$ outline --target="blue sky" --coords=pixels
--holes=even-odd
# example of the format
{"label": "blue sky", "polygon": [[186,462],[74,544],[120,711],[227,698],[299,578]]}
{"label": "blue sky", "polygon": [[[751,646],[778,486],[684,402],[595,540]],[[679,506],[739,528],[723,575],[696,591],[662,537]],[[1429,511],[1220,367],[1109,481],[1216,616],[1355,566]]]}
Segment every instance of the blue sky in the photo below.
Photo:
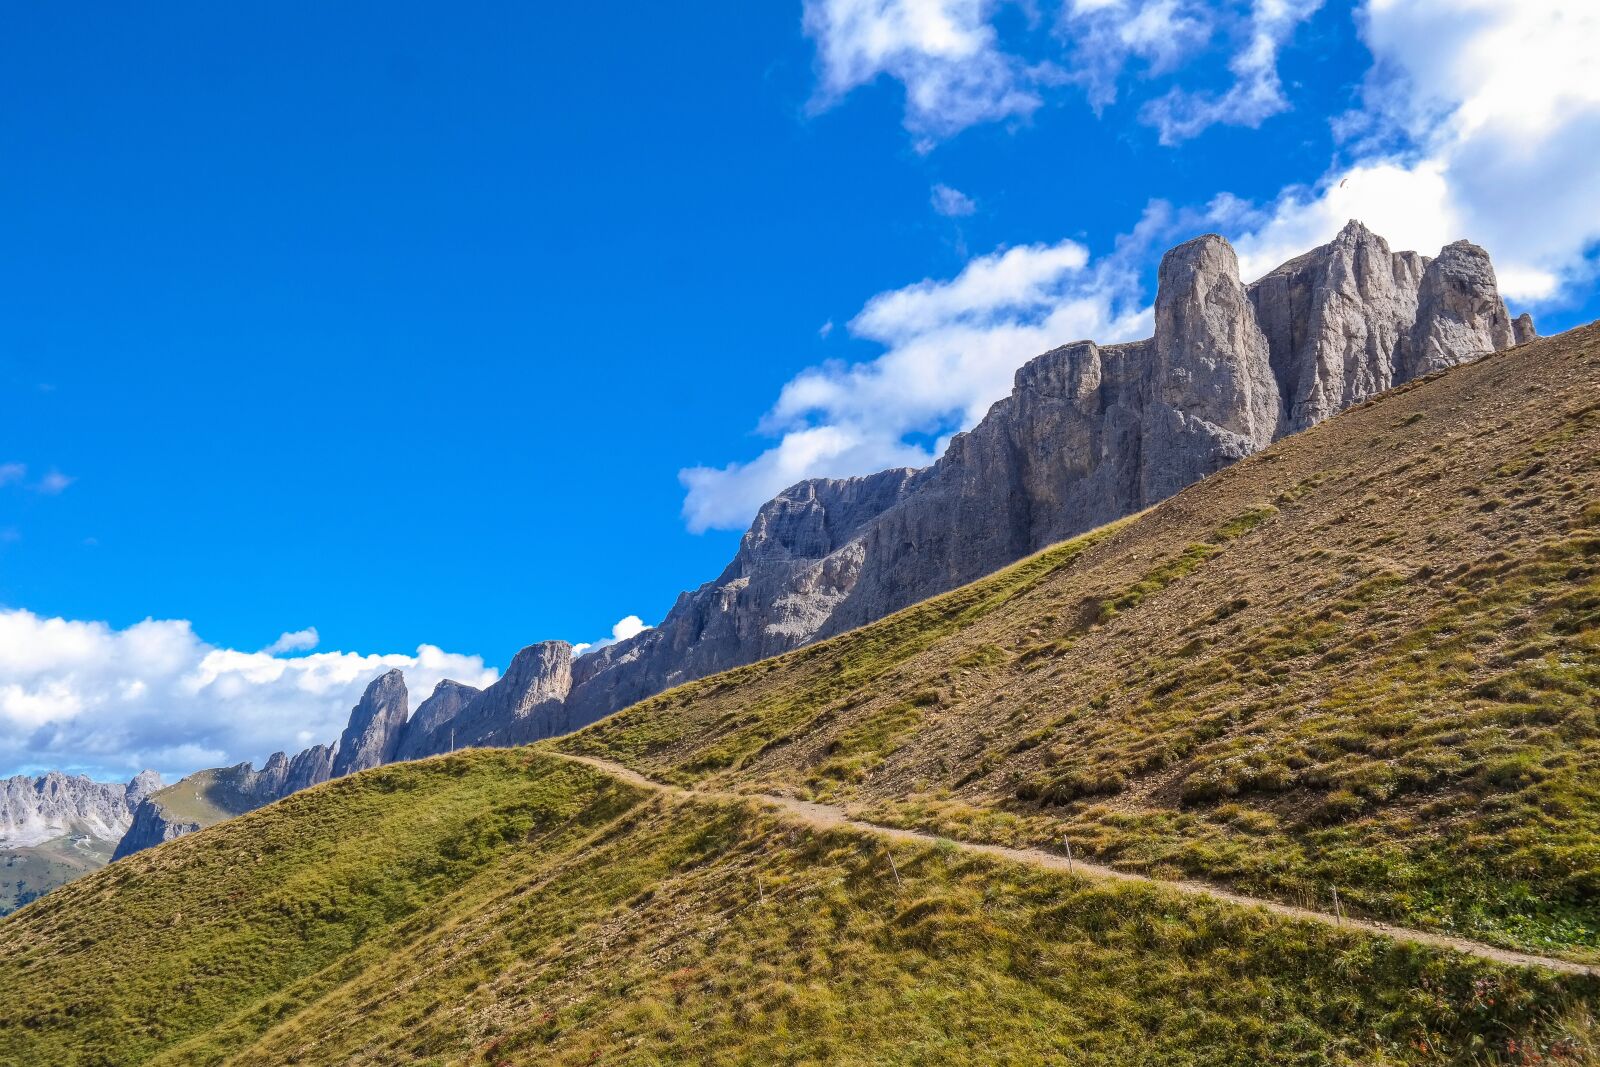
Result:
{"label": "blue sky", "polygon": [[[15,5],[0,40],[0,605],[11,611],[12,652],[0,652],[1,772],[59,765],[115,776],[149,761],[168,773],[323,739],[379,657],[446,650],[417,675],[491,673],[534,639],[598,640],[627,614],[657,622],[678,594],[720,571],[755,503],[802,473],[854,474],[924,458],[998,395],[1013,368],[1072,329],[1109,339],[1141,333],[1160,250],[1208,228],[1235,238],[1248,270],[1330,238],[1348,210],[1394,237],[1474,237],[1494,253],[1515,309],[1532,308],[1546,332],[1594,318],[1596,115],[1592,15],[1555,0],[1520,20],[1490,5],[1388,0],[1375,9],[1282,0],[1228,6],[1106,0],[994,5],[971,0],[871,0],[663,6],[388,3]],[[251,659],[285,632],[315,627],[324,681]],[[1529,49],[1554,89],[1527,89]],[[216,692],[217,663],[236,652],[242,667]],[[281,643],[273,659],[307,653],[310,638]],[[1515,118],[1523,146],[1503,146]]]}

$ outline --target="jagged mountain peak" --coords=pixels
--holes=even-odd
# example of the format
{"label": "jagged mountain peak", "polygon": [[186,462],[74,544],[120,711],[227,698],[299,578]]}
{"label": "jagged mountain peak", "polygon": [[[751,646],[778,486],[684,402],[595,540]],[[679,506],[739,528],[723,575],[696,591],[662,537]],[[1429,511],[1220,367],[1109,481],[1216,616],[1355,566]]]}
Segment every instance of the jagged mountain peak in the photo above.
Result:
{"label": "jagged mountain peak", "polygon": [[333,776],[340,776],[391,762],[399,745],[401,733],[408,719],[408,695],[402,670],[392,669],[370,683],[352,712],[349,723],[340,739],[333,763]]}

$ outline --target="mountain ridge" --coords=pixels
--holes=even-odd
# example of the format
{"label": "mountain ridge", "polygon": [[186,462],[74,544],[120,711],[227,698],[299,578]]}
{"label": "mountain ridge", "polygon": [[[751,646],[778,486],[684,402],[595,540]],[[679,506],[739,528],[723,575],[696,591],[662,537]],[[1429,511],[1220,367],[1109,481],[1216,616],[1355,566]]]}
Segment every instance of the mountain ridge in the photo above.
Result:
{"label": "mountain ridge", "polygon": [[[1161,260],[1153,337],[1114,346],[1075,341],[1028,360],[1014,375],[1014,389],[928,467],[797,483],[761,507],[720,577],[680,596],[658,627],[576,658],[568,642],[543,641],[521,650],[500,680],[444,716],[407,720],[404,695],[383,697],[368,688],[338,749],[367,745],[370,752],[333,767],[332,775],[397,757],[416,758],[466,746],[521,744],[567,733],[672,686],[799,647],[959,586],[1055,542],[1141,510],[1286,436],[1414,377],[1508,347],[1534,330],[1526,314],[1514,323],[1500,298],[1488,254],[1466,240],[1449,244],[1435,257],[1391,252],[1383,239],[1353,219],[1334,239],[1245,285],[1232,246],[1218,234],[1201,235],[1170,250]],[[126,852],[171,834],[153,800]],[[379,722],[370,722],[372,700],[386,701]],[[262,804],[287,793],[260,792]]]}

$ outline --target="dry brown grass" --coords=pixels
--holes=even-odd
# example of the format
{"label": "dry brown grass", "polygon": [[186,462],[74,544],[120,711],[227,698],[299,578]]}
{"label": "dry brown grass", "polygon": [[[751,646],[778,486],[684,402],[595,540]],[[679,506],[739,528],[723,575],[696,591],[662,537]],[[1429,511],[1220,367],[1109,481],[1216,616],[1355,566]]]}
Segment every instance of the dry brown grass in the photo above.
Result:
{"label": "dry brown grass", "polygon": [[849,804],[874,817],[992,841],[1050,843],[1067,833],[1100,858],[1153,873],[1205,877],[1300,903],[1338,891],[1360,911],[1540,949],[1600,947],[1600,788],[1586,769],[1600,764],[1600,555],[1600,327],[1584,327],[1389,393],[1207,480],[1142,516],[1044,553],[983,581],[832,641],[665,693],[559,743],[564,749],[612,757],[671,781],[806,795]]}

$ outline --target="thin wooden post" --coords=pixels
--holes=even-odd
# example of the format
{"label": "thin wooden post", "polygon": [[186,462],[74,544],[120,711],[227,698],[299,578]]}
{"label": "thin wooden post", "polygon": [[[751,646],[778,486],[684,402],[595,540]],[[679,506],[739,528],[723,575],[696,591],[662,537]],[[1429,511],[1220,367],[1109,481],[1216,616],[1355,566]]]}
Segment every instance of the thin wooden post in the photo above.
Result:
{"label": "thin wooden post", "polygon": [[765,901],[764,892],[764,888],[758,871],[755,875],[755,879],[758,890],[759,903],[764,906]]}
{"label": "thin wooden post", "polygon": [[1342,925],[1342,911],[1336,886],[1331,887],[1337,925]]}
{"label": "thin wooden post", "polygon": [[902,887],[901,881],[893,855],[891,851],[885,850],[890,863],[892,872],[897,886],[897,890]]}
{"label": "thin wooden post", "polygon": [[1069,838],[1064,835],[1063,839],[1069,870],[1069,875],[1075,874],[1074,861]]}

